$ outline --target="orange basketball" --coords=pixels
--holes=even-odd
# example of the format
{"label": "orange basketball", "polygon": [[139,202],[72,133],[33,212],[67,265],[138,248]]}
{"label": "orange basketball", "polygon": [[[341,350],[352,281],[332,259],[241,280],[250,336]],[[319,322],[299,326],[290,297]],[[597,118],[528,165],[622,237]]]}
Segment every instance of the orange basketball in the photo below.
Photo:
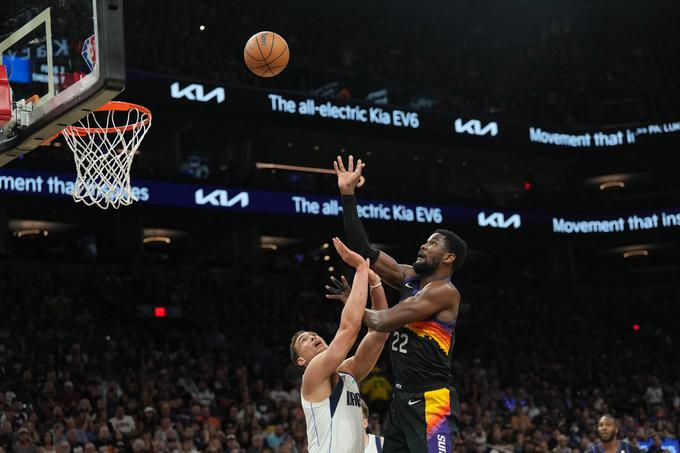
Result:
{"label": "orange basketball", "polygon": [[281,36],[274,32],[266,31],[262,31],[252,36],[247,42],[244,49],[244,59],[247,66],[253,73],[261,77],[272,77],[277,75],[283,71],[288,64],[290,55],[288,46],[286,42]]}

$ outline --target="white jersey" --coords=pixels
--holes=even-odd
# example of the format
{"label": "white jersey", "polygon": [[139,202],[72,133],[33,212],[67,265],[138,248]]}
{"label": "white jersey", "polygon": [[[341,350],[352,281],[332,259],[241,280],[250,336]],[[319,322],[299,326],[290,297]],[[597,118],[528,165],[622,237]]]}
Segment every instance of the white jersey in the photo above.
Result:
{"label": "white jersey", "polygon": [[365,448],[364,453],[382,453],[382,441],[383,441],[382,437],[373,435],[374,434],[368,434],[369,440],[368,438],[368,443]]}
{"label": "white jersey", "polygon": [[311,403],[301,396],[302,405],[306,418],[308,446],[309,453],[364,453],[363,439],[364,433],[360,394],[357,382],[352,375],[340,372],[338,381],[329,397],[319,402]]}

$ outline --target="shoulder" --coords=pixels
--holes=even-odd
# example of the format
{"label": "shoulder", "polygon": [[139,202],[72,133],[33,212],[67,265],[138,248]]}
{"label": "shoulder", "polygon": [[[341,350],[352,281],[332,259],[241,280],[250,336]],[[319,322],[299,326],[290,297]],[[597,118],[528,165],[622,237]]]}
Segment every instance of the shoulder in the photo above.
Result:
{"label": "shoulder", "polygon": [[591,453],[601,451],[599,443],[592,443],[588,448],[584,450],[584,453]]}
{"label": "shoulder", "polygon": [[301,395],[306,401],[314,403],[325,399],[331,394],[333,389],[337,384],[340,379],[339,375],[337,371],[319,382],[315,383],[309,383],[314,379],[304,379],[310,366],[308,366],[303,375],[302,380],[302,384],[300,390]]}
{"label": "shoulder", "polygon": [[460,299],[460,293],[450,280],[436,280],[429,283],[421,290],[421,294],[429,297],[444,298],[448,300],[455,300],[457,303]]}

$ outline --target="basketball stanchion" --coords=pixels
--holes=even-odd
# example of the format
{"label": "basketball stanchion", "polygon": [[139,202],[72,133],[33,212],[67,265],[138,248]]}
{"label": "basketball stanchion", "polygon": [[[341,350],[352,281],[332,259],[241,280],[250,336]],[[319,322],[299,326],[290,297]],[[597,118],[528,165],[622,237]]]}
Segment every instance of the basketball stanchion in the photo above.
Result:
{"label": "basketball stanchion", "polygon": [[[257,169],[263,169],[280,170],[301,172],[323,174],[335,174],[335,171],[331,169],[320,168],[316,167],[310,167],[290,165],[283,164],[269,163],[258,162],[255,164]],[[365,184],[365,179],[362,175],[356,187],[361,187]]]}

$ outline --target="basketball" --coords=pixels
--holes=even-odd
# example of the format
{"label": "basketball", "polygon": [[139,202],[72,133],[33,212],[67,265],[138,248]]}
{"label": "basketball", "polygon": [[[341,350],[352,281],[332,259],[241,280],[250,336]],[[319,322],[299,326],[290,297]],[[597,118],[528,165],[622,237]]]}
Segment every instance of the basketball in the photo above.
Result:
{"label": "basketball", "polygon": [[256,75],[262,77],[274,77],[283,71],[288,64],[290,55],[288,46],[285,40],[279,34],[269,31],[262,31],[252,36],[247,42],[244,49],[244,58],[246,66]]}

